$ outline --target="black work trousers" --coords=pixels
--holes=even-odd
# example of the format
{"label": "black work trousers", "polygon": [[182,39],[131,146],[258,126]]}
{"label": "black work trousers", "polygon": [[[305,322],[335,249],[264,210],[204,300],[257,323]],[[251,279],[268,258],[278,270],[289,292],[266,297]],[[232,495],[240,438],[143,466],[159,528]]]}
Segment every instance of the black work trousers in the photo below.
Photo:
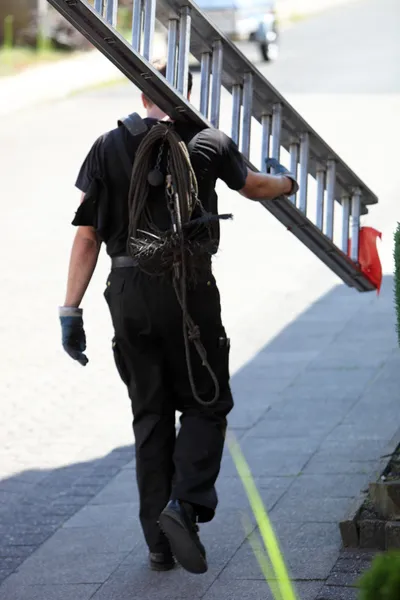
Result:
{"label": "black work trousers", "polygon": [[[110,310],[114,328],[113,352],[118,371],[128,390],[132,405],[136,455],[137,480],[140,499],[140,520],[150,552],[159,552],[166,549],[166,541],[157,524],[160,513],[171,498],[186,501],[195,506],[199,522],[207,522],[213,518],[217,504],[215,482],[219,474],[227,423],[226,417],[234,405],[229,383],[229,344],[221,319],[220,295],[212,272],[204,281],[188,292],[188,308],[191,316],[200,329],[202,342],[207,352],[208,361],[219,381],[220,393],[218,402],[213,407],[204,407],[194,399],[189,382],[184,345],[182,311],[170,281],[147,275],[135,268],[115,268],[110,273],[105,294]],[[191,343],[191,357],[196,388],[202,400],[207,401],[213,399],[214,387],[209,374],[202,364]],[[181,412],[180,429],[176,436],[175,411]]]}

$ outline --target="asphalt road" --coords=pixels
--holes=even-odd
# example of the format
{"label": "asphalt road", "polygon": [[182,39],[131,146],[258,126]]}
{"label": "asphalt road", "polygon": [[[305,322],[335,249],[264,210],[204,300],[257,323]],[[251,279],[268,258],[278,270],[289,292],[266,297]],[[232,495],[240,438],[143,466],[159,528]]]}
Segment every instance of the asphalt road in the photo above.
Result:
{"label": "asphalt road", "polygon": [[[130,412],[123,388],[114,370],[111,354],[111,324],[102,298],[108,267],[107,257],[103,255],[84,305],[90,364],[82,370],[62,352],[56,306],[62,303],[72,235],[71,223],[80,194],[72,187],[79,167],[96,136],[114,125],[118,117],[138,108],[139,93],[128,85],[89,92],[0,119],[1,173],[1,218],[0,253],[2,257],[0,297],[1,368],[0,391],[2,406],[0,437],[3,446],[0,477],[36,467],[46,469],[97,456],[131,440]],[[346,159],[380,196],[381,202],[368,219],[386,233],[388,242],[383,248],[385,271],[391,271],[391,233],[398,219],[397,160],[400,123],[400,37],[398,33],[400,6],[396,0],[363,0],[298,24],[283,35],[281,56],[275,64],[260,68]],[[215,266],[222,293],[224,318],[232,340],[232,372],[236,371],[283,328],[339,281],[259,205],[250,203],[220,186],[221,211],[232,210],[236,219],[223,228],[221,251]],[[12,494],[0,493],[0,503],[15,502],[19,491]],[[351,301],[361,304],[362,298],[355,293]],[[223,126],[228,128],[224,103]]]}

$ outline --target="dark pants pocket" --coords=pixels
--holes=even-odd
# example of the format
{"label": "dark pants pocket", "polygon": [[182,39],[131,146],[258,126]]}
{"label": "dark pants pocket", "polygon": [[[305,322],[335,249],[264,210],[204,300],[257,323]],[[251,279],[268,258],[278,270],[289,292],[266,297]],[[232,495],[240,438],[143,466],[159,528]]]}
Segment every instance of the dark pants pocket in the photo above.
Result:
{"label": "dark pants pocket", "polygon": [[130,379],[130,375],[125,363],[116,339],[114,338],[112,342],[112,348],[115,362],[117,370],[124,384],[129,387]]}

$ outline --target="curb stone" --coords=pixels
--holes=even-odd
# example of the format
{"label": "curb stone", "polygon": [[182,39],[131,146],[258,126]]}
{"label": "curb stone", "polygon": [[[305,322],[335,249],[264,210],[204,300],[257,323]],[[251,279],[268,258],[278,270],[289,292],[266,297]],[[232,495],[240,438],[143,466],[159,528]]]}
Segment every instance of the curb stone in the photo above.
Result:
{"label": "curb stone", "polygon": [[[388,521],[385,526],[385,521],[374,520],[366,520],[360,523],[358,521],[364,502],[368,495],[368,492],[362,492],[354,501],[346,515],[339,525],[342,540],[344,548],[370,548],[385,549],[389,538],[393,545],[396,540],[400,543],[400,528],[392,525],[400,524],[400,522]],[[388,464],[389,456],[394,453],[400,442],[400,428],[387,445],[383,455],[377,459],[375,466],[371,471],[371,476],[376,480],[380,479]],[[368,544],[376,544],[372,546]]]}

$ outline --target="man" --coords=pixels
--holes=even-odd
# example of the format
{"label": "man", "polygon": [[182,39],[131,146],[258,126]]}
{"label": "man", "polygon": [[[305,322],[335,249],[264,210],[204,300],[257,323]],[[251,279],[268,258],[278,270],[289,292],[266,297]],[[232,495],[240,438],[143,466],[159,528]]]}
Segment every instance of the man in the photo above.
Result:
{"label": "man", "polygon": [[[141,146],[123,125],[97,139],[82,166],[76,184],[84,194],[74,222],[78,227],[72,250],[65,303],[60,309],[64,349],[83,366],[89,361],[84,354],[86,343],[80,305],[95,268],[101,243],[105,242],[112,266],[105,293],[114,328],[113,351],[118,371],[128,390],[132,405],[141,524],[148,547],[151,569],[167,570],[175,566],[175,559],[191,573],[204,573],[207,569],[206,552],[199,539],[197,523],[212,521],[217,505],[215,483],[219,473],[228,415],[233,406],[229,382],[229,343],[221,319],[220,297],[210,264],[196,285],[188,286],[186,304],[168,277],[155,277],[144,272],[130,254],[132,216],[129,198],[134,194],[141,201],[142,190],[135,178],[141,164],[139,154],[150,134],[139,136]],[[195,178],[190,185],[198,187],[196,196],[207,214],[217,215],[216,180],[221,179],[232,189],[251,199],[272,199],[292,193],[298,187],[292,176],[259,174],[248,170],[235,144],[221,131],[191,126],[177,122],[172,126],[186,144]],[[160,220],[163,206],[165,218],[165,188],[159,185],[152,169],[148,180],[155,183],[146,187],[150,192],[143,208]],[[147,98],[142,95],[143,104],[147,112],[146,131],[154,131],[167,116]],[[198,355],[191,347],[188,355],[188,335],[182,329],[182,313],[191,312],[185,322],[199,345],[198,331],[205,354]],[[156,169],[161,170],[162,147],[158,144],[154,157]],[[181,412],[181,429],[176,437],[175,411]],[[127,158],[131,168],[136,165],[130,186]],[[165,63],[156,63],[155,67],[165,76]],[[214,236],[218,244],[219,231],[214,222]],[[189,73],[189,100],[192,87],[192,77]]]}

